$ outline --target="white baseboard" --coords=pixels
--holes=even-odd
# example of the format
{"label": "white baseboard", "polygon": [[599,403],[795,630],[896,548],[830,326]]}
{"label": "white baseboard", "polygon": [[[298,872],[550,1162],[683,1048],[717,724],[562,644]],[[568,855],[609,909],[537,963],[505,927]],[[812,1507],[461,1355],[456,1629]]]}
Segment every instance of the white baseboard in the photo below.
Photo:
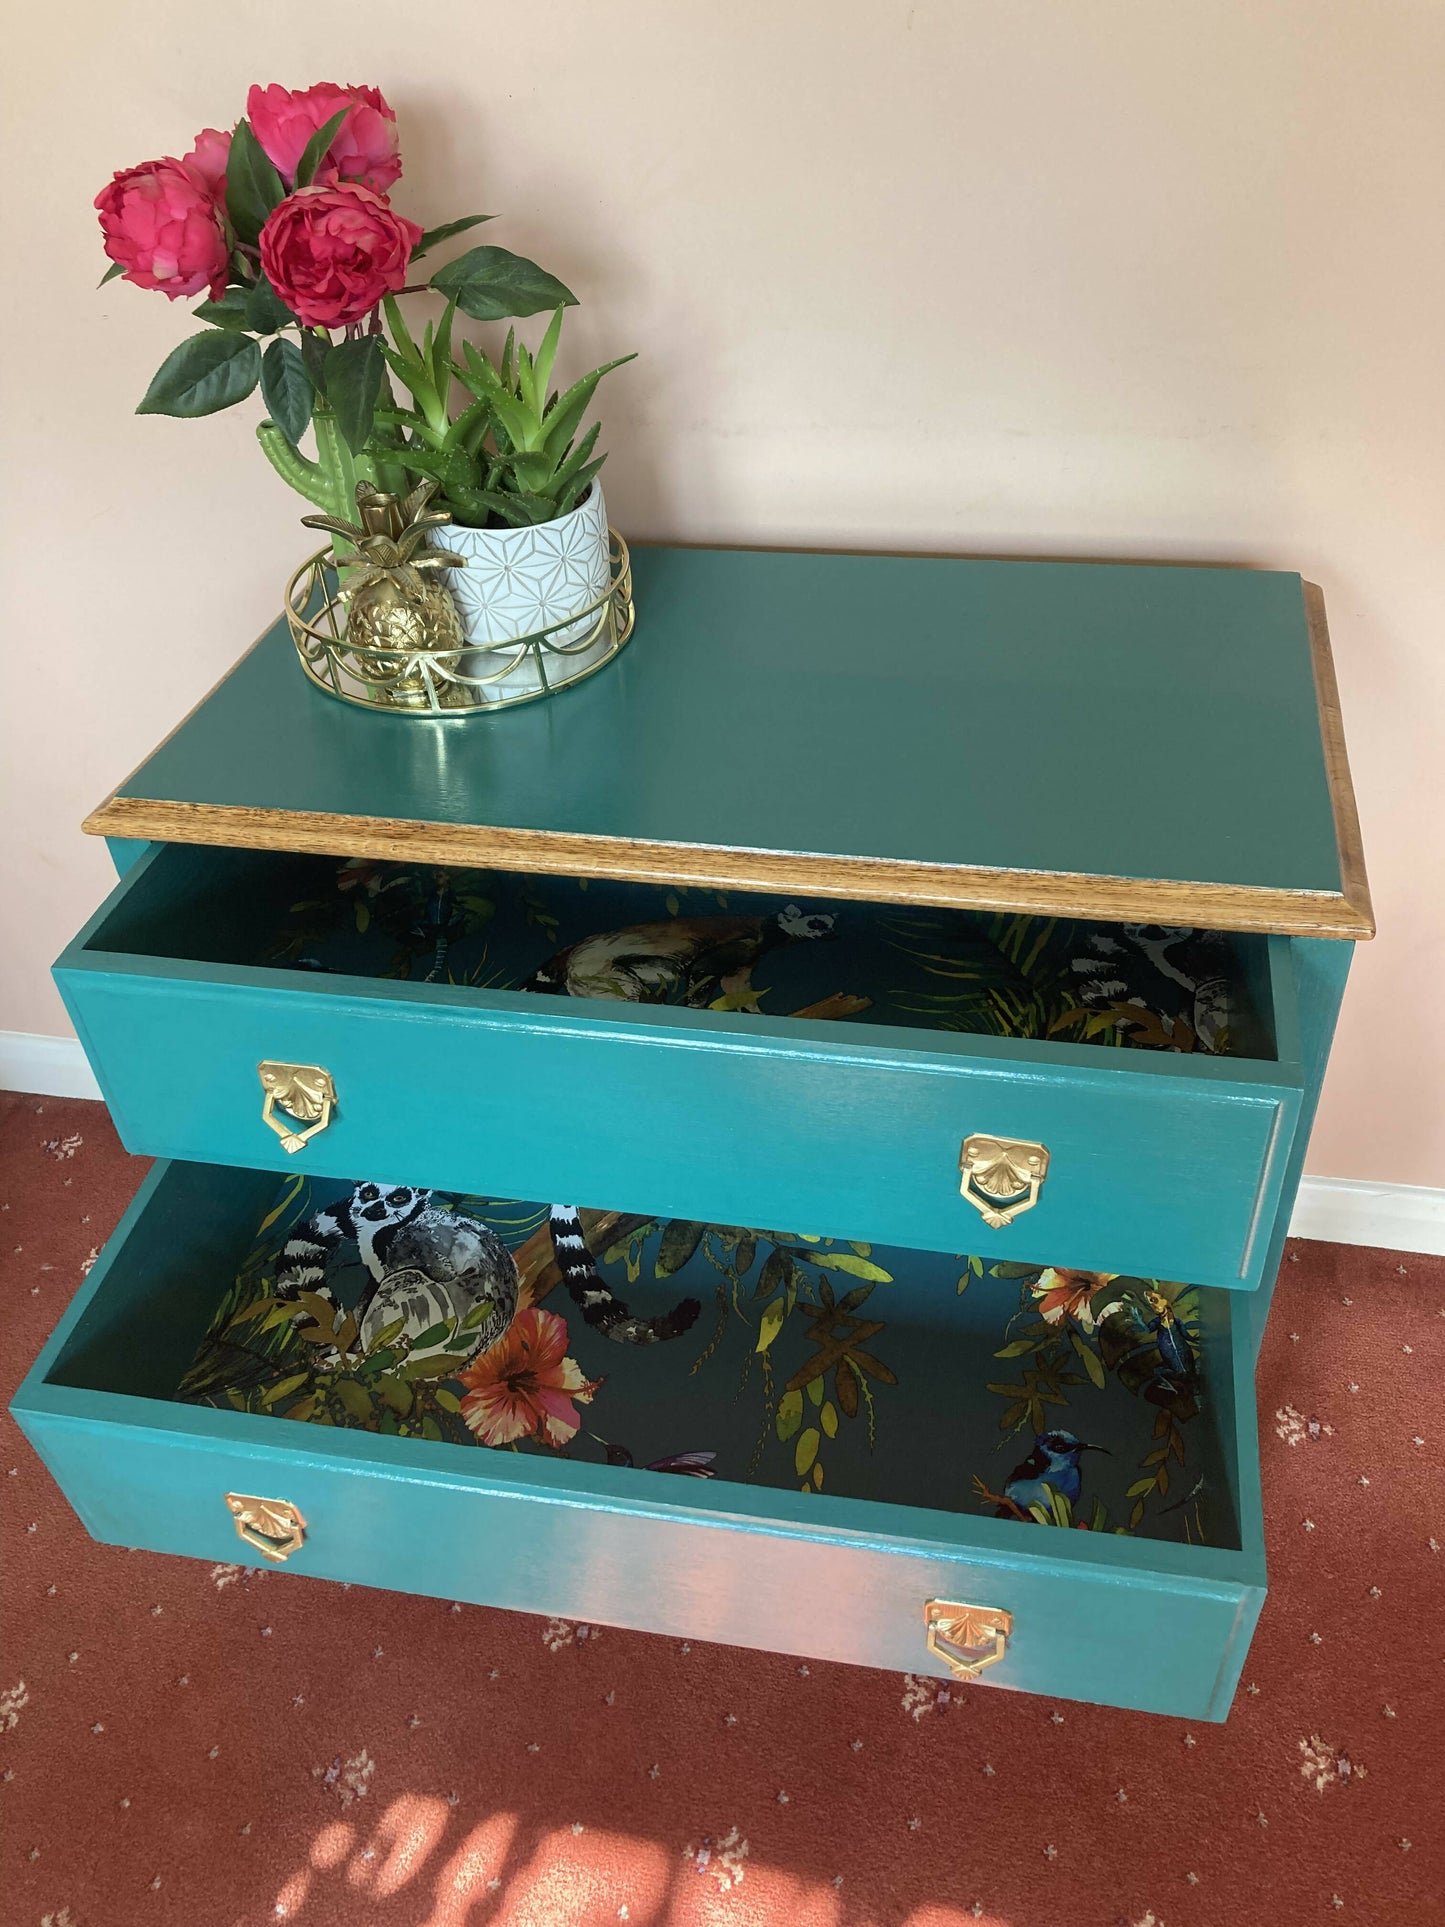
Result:
{"label": "white baseboard", "polygon": [[[1445,1255],[1445,1189],[1307,1176],[1301,1182],[1291,1225],[1292,1237],[1426,1254]],[[100,1090],[77,1039],[0,1031],[0,1089],[34,1092],[39,1095],[99,1099]]]}
{"label": "white baseboard", "polygon": [[1445,1190],[1410,1185],[1305,1176],[1301,1181],[1290,1228],[1293,1237],[1425,1254],[1445,1255]]}
{"label": "white baseboard", "polygon": [[0,1089],[61,1097],[99,1099],[102,1094],[79,1042],[74,1036],[59,1037],[0,1030]]}

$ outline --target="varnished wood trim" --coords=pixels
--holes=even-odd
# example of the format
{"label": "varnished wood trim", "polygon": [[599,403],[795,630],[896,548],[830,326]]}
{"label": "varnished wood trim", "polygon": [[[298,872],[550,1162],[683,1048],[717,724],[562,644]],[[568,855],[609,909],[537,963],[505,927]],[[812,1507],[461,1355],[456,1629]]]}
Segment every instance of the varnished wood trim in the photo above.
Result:
{"label": "varnished wood trim", "polygon": [[1357,810],[1348,761],[1342,715],[1322,591],[1314,583],[1304,582],[1303,587],[1327,776],[1331,796],[1344,898],[1364,926],[1353,935],[1372,938],[1375,925]]}
{"label": "varnished wood trim", "polygon": [[903,862],[888,859],[763,851],[530,830],[200,804],[115,796],[85,820],[86,832],[113,837],[497,868],[511,871],[742,889],[941,907],[1079,917],[1109,922],[1149,921],[1245,932],[1348,938],[1371,935],[1370,919],[1338,893]]}

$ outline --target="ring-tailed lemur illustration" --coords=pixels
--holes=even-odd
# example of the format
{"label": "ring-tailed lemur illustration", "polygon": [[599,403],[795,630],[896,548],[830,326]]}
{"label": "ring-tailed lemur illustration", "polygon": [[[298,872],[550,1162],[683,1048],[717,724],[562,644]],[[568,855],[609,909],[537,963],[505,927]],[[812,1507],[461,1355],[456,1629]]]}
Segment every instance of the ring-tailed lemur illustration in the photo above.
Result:
{"label": "ring-tailed lemur illustration", "polygon": [[1091,1009],[1129,1001],[1170,1018],[1185,1017],[1204,1051],[1214,1052],[1235,1013],[1237,993],[1230,974],[1233,958],[1227,939],[1218,933],[1182,927],[1131,924],[1121,926],[1120,937],[1103,930],[1090,931],[1073,963],[1083,1003]]}
{"label": "ring-tailed lemur illustration", "polygon": [[[403,1320],[397,1343],[407,1342],[409,1361],[446,1358],[458,1369],[505,1334],[517,1311],[520,1283],[516,1263],[501,1238],[477,1219],[437,1204],[432,1191],[365,1183],[355,1187],[349,1200],[339,1200],[317,1211],[288,1240],[277,1263],[275,1290],[283,1301],[314,1293],[340,1318],[340,1308],[327,1281],[327,1263],[346,1242],[354,1242],[370,1280],[355,1311],[356,1347],[365,1354],[388,1326]],[[647,1343],[679,1335],[695,1321],[701,1306],[687,1298],[662,1317],[635,1319],[598,1276],[574,1209],[555,1205],[551,1213],[551,1233],[561,1277],[588,1324],[618,1342]],[[338,1362],[334,1346],[326,1362]]]}
{"label": "ring-tailed lemur illustration", "polygon": [[552,955],[522,986],[525,991],[582,997],[700,1006],[717,984],[725,995],[746,996],[751,990],[750,971],[763,955],[783,945],[833,937],[835,920],[832,914],[807,913],[793,903],[768,916],[682,917],[593,935]]}

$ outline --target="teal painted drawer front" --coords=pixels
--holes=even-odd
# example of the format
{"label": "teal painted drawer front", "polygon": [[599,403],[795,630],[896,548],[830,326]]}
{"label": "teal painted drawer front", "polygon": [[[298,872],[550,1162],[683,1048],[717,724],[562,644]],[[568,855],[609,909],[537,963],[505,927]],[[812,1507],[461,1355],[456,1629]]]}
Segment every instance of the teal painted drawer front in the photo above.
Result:
{"label": "teal painted drawer front", "polygon": [[[56,977],[126,1145],[136,1152],[519,1196],[547,1196],[673,1217],[825,1228],[835,1236],[1251,1289],[1259,1282],[1295,1129],[1303,1084],[1288,941],[1255,939],[1253,996],[1275,1057],[1208,1057],[853,1021],[846,1023],[294,971],[239,961],[252,923],[299,859],[171,846],[144,855],[57,965]],[[1043,1143],[1052,1161],[1037,1204],[1010,1226],[991,1229],[959,1190],[961,1142],[978,1133]],[[261,1119],[260,1060],[323,1066],[336,1081],[335,1120],[293,1157]]]}
{"label": "teal painted drawer front", "polygon": [[[1249,1326],[1227,1293],[1199,1293],[1208,1422],[1231,1545],[1212,1547],[1021,1524],[980,1514],[702,1480],[538,1454],[517,1454],[177,1404],[171,1396],[278,1187],[272,1174],[175,1164],[155,1169],[11,1408],[91,1532],[108,1541],[218,1561],[263,1562],[235,1537],[225,1493],[289,1502],[306,1519],[306,1539],[283,1570],[569,1617],[919,1673],[947,1674],[925,1643],[923,1603],[934,1598],[1012,1615],[1007,1651],[979,1683],[1206,1719],[1224,1718],[1264,1593]],[[918,1451],[928,1452],[929,1425],[918,1414]],[[956,1365],[998,1369],[959,1350]]]}

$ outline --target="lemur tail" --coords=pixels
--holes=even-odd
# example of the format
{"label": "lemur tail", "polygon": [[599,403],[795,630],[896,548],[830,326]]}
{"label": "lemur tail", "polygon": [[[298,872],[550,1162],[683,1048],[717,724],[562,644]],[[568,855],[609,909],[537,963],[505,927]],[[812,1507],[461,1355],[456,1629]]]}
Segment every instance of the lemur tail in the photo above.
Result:
{"label": "lemur tail", "polygon": [[697,1299],[683,1299],[668,1313],[649,1319],[635,1317],[599,1276],[574,1206],[552,1205],[550,1215],[550,1231],[557,1264],[569,1294],[580,1309],[585,1321],[607,1338],[623,1343],[648,1344],[680,1336],[695,1323],[701,1308]]}

